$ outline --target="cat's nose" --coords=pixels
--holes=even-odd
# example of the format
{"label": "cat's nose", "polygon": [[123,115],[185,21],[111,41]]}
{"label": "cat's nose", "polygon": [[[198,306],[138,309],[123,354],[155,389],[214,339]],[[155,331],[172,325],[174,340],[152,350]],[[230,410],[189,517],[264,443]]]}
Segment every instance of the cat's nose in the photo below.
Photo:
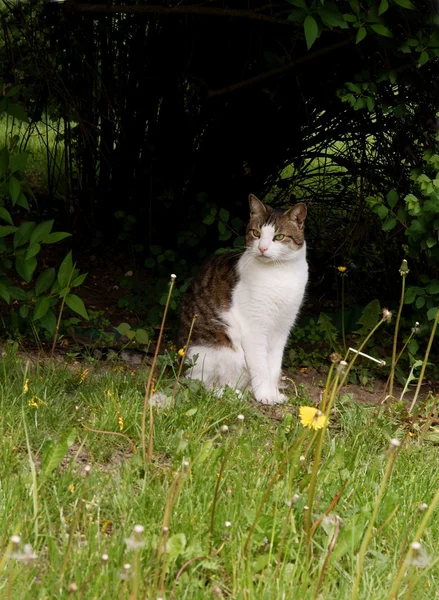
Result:
{"label": "cat's nose", "polygon": [[259,246],[259,249],[262,255],[263,254],[267,251],[268,248],[267,247],[263,247]]}

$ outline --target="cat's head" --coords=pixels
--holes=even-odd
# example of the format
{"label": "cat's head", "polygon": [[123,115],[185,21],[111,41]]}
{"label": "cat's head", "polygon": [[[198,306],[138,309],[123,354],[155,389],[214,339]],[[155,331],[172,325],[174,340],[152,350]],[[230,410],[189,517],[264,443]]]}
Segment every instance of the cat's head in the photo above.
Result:
{"label": "cat's head", "polygon": [[251,193],[249,197],[250,211],[250,217],[246,232],[246,245],[248,249],[254,256],[262,261],[271,262],[290,260],[294,258],[304,245],[304,223],[307,213],[307,209],[305,203],[299,203],[284,211],[277,211],[265,205]]}

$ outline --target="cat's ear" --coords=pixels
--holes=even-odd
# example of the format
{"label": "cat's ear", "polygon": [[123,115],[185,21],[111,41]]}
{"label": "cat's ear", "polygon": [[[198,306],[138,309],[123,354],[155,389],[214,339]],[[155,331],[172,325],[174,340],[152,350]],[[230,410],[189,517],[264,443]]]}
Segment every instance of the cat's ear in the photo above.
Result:
{"label": "cat's ear", "polygon": [[306,218],[307,214],[307,208],[305,203],[301,202],[296,204],[285,212],[284,215],[288,218],[295,221],[301,230],[304,226],[304,222]]}
{"label": "cat's ear", "polygon": [[267,209],[263,203],[254,195],[250,193],[249,197],[250,215],[251,218],[266,219],[269,213]]}

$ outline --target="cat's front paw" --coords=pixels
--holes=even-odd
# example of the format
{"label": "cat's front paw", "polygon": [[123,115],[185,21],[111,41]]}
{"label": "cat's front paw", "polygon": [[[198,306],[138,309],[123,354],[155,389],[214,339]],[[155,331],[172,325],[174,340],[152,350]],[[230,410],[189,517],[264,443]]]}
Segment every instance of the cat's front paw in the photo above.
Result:
{"label": "cat's front paw", "polygon": [[287,402],[287,396],[277,391],[272,391],[261,389],[263,390],[258,390],[255,394],[255,398],[262,404],[267,405],[271,405],[282,404]]}

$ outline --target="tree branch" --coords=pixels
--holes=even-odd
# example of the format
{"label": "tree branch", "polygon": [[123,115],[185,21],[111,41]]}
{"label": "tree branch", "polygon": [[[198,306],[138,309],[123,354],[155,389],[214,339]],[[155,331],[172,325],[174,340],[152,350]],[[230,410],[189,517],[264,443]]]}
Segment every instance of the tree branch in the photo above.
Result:
{"label": "tree branch", "polygon": [[297,27],[297,23],[263,14],[252,10],[226,9],[196,5],[183,5],[169,6],[138,4],[134,5],[91,4],[75,3],[74,0],[69,0],[64,3],[65,10],[71,12],[94,13],[117,14],[138,14],[197,15],[219,17],[229,17],[261,21],[277,25],[290,26]]}
{"label": "tree branch", "polygon": [[296,68],[302,64],[313,60],[317,58],[354,42],[354,37],[349,37],[337,42],[330,46],[321,49],[301,57],[286,64],[269,71],[267,71],[243,81],[238,82],[216,90],[210,90],[208,93],[208,97],[214,97],[233,92],[240,89],[260,82],[267,79],[287,72]]}

